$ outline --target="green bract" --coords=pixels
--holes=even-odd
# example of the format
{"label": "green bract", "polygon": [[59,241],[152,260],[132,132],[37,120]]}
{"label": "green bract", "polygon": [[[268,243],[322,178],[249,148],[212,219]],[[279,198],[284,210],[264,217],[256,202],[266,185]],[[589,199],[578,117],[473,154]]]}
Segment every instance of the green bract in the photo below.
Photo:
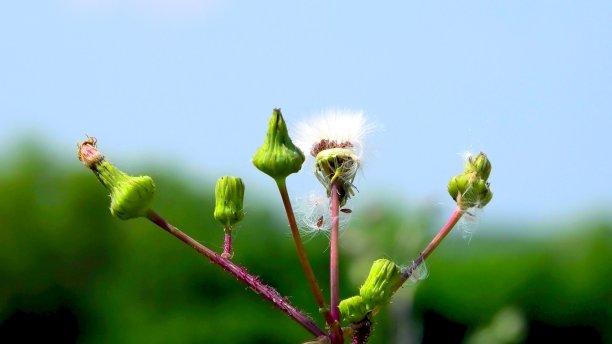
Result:
{"label": "green bract", "polygon": [[225,226],[231,226],[242,220],[244,216],[243,205],[245,187],[241,179],[237,177],[225,176],[217,180],[215,191],[215,200],[214,218]]}
{"label": "green bract", "polygon": [[256,152],[253,157],[253,163],[258,169],[276,180],[280,180],[284,179],[289,175],[299,171],[305,159],[303,152],[297,147],[293,143],[289,136],[287,127],[281,113],[280,109],[274,109],[270,119],[268,129],[264,143]]}
{"label": "green bract", "polygon": [[475,172],[477,177],[482,179],[486,181],[491,173],[492,166],[486,155],[482,151],[476,156],[470,157],[467,161],[464,169],[464,173]]}
{"label": "green bract", "polygon": [[123,220],[145,216],[151,205],[155,194],[155,185],[153,179],[148,176],[130,176],[119,170],[107,161],[103,160],[96,167],[94,171],[97,177],[110,192],[111,201],[110,210],[112,215]]}
{"label": "green bract", "polygon": [[343,206],[350,197],[354,195],[353,182],[359,167],[359,161],[351,149],[344,148],[329,148],[318,153],[315,158],[315,174],[317,178],[326,189],[329,197],[331,193],[331,186],[332,182],[337,182],[338,186],[340,206]]}
{"label": "green bract", "polygon": [[359,322],[365,318],[369,312],[367,308],[366,304],[361,296],[353,296],[341,301],[339,304],[339,309],[344,320],[351,323],[355,323]]}

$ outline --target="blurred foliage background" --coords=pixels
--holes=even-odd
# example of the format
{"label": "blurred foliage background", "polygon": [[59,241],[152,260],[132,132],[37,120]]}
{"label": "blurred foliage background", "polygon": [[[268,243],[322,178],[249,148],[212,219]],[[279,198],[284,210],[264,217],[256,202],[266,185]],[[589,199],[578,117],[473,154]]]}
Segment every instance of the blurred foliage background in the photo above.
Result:
{"label": "blurred foliage background", "polygon": [[[108,198],[102,186],[76,159],[57,162],[39,141],[0,159],[0,342],[27,342],[41,333],[53,343],[299,343],[312,339],[301,327],[186,246],[145,220],[118,221],[108,213]],[[593,219],[551,232],[559,234],[544,236],[518,236],[513,223],[498,224],[504,231],[481,227],[469,243],[453,232],[427,262],[431,275],[416,283],[407,283],[391,304],[379,314],[371,343],[534,343],[549,342],[612,343],[612,226],[608,221]],[[382,203],[355,210],[349,231],[342,235],[342,296],[354,295],[375,258],[386,257],[407,265],[441,225],[440,215],[430,210]],[[235,235],[235,261],[260,276],[321,323],[296,257],[280,201],[247,203],[248,213]],[[125,170],[153,175],[159,188],[155,209],[193,237],[219,252],[222,246],[222,229],[212,220],[214,179],[202,181],[201,185],[164,167],[120,166]],[[328,285],[328,253],[325,235],[306,241],[309,255],[322,286]]]}

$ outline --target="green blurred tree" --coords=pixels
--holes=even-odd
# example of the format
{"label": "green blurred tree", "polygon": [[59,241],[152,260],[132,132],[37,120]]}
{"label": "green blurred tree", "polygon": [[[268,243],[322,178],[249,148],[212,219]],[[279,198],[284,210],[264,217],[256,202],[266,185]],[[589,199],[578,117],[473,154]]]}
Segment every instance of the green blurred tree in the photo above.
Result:
{"label": "green blurred tree", "polygon": [[[0,343],[17,333],[25,341],[34,334],[44,333],[50,341],[94,343],[168,342],[261,343],[299,343],[311,338],[303,329],[213,265],[144,220],[119,221],[109,215],[107,192],[77,163],[65,163],[39,148],[45,145],[34,142],[1,161],[0,180]],[[472,342],[508,325],[504,311],[511,308],[526,330],[513,339],[524,342],[536,342],[544,336],[578,334],[587,342],[612,342],[611,285],[612,228],[608,222],[582,224],[579,230],[563,232],[554,238],[488,237],[485,232],[501,232],[482,228],[469,245],[457,235],[452,235],[430,259],[431,277],[402,289],[398,298],[382,312],[371,343],[405,342],[406,338],[420,342]],[[343,236],[342,279],[353,283],[343,283],[342,296],[354,295],[374,258],[387,257],[409,264],[435,227],[435,213],[423,208],[407,214],[396,205],[383,204],[355,211],[351,228]],[[264,206],[250,204],[244,222],[236,229],[235,258],[316,319],[317,313],[286,229],[280,203]],[[203,184],[153,166],[143,170],[155,177],[159,191],[155,207],[198,240],[220,250],[223,244],[222,228],[212,219],[214,178]],[[323,278],[328,270],[327,239],[316,237],[306,244],[316,273]],[[510,233],[513,224],[505,225]]]}

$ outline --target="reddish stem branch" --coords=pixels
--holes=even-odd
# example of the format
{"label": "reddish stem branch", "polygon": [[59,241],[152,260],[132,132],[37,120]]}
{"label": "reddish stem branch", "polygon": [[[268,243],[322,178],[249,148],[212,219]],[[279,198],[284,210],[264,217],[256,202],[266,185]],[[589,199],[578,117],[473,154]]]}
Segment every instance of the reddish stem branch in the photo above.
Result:
{"label": "reddish stem branch", "polygon": [[351,344],[363,344],[367,343],[371,333],[372,329],[372,323],[369,317],[367,317],[356,324],[352,325],[353,332],[351,342]]}
{"label": "reddish stem branch", "polygon": [[446,236],[454,227],[461,218],[464,212],[461,208],[457,207],[454,211],[451,216],[447,222],[440,230],[428,245],[412,263],[409,267],[402,272],[400,281],[396,287],[395,290],[399,289],[403,284],[425,260],[437,247],[442,241]]}
{"label": "reddish stem branch", "polygon": [[146,217],[155,224],[193,248],[199,253],[207,258],[213,263],[227,271],[255,292],[270,302],[277,308],[284,312],[301,325],[310,333],[317,337],[327,335],[312,320],[288,302],[286,298],[282,296],[273,288],[265,284],[256,276],[252,275],[244,268],[219,255],[190,237],[186,234],[170,224],[158,214],[151,210],[149,210]]}
{"label": "reddish stem branch", "polygon": [[231,259],[233,255],[232,240],[231,226],[226,226],[224,229],[224,243],[223,252],[221,256],[224,258]]}
{"label": "reddish stem branch", "polygon": [[285,180],[277,180],[277,184],[283,203],[286,213],[299,260],[302,266],[312,293],[317,303],[319,308],[323,315],[328,326],[333,329],[335,325],[339,329],[340,329],[338,324],[333,319],[328,307],[325,303],[324,298],[308,258],[298,229],[293,210],[288,193]]}
{"label": "reddish stem branch", "polygon": [[[339,242],[339,196],[337,182],[332,182],[331,189],[331,227],[330,250],[330,294],[331,314],[334,321],[338,323],[340,322],[339,299],[339,254],[338,250]],[[342,331],[334,331],[332,334],[332,344],[339,343],[343,343]]]}

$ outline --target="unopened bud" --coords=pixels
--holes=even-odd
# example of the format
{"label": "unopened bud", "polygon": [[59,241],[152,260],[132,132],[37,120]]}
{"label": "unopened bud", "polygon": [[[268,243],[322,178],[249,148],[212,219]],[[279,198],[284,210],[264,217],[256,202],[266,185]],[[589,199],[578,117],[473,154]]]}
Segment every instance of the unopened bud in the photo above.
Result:
{"label": "unopened bud", "polygon": [[305,159],[303,152],[297,147],[293,143],[289,136],[287,127],[281,113],[280,109],[274,109],[270,119],[268,129],[264,143],[256,152],[253,157],[253,163],[258,169],[276,180],[280,180],[284,179],[289,175],[299,171]]}
{"label": "unopened bud", "polygon": [[147,176],[129,176],[104,159],[100,152],[97,150],[95,138],[87,138],[89,139],[79,144],[79,158],[87,167],[91,169],[102,184],[109,190],[111,199],[110,211],[113,216],[123,220],[145,216],[151,205],[155,194],[155,184],[151,177]]}
{"label": "unopened bud", "polygon": [[369,312],[365,303],[362,297],[358,295],[359,296],[350,297],[341,301],[338,306],[343,319],[348,322],[353,323],[359,322],[365,318]]}
{"label": "unopened bud", "polygon": [[214,218],[225,226],[231,226],[242,220],[244,216],[243,205],[245,187],[241,179],[237,177],[225,176],[217,180],[215,191],[215,200]]}
{"label": "unopened bud", "polygon": [[470,157],[466,163],[463,173],[451,178],[448,185],[448,191],[451,197],[456,201],[458,206],[462,209],[466,209],[474,207],[481,208],[487,205],[491,200],[493,195],[491,190],[487,181],[491,171],[491,164],[484,152],[474,157]]}
{"label": "unopened bud", "polygon": [[389,303],[396,287],[401,279],[401,269],[393,262],[386,259],[378,259],[373,264],[366,280],[360,289],[360,295],[366,303],[368,310],[375,311],[378,307],[383,306]]}

